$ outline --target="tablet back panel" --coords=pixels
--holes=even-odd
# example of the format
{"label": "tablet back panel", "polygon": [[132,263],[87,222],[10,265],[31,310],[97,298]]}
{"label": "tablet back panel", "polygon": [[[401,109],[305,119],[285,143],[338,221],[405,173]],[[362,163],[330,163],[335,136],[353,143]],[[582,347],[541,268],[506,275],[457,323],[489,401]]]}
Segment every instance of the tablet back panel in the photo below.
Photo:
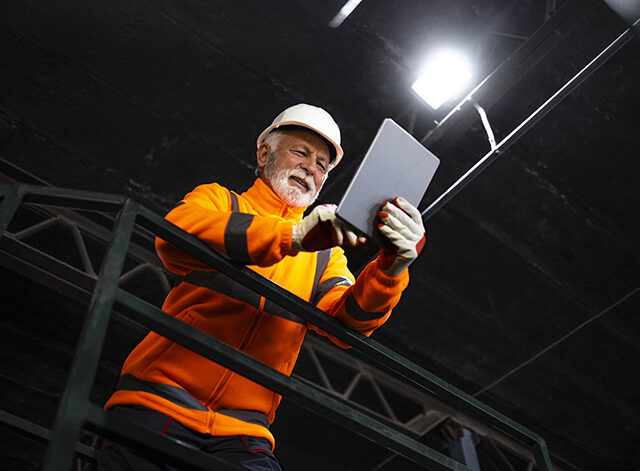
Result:
{"label": "tablet back panel", "polygon": [[423,146],[407,132],[392,120],[387,118],[383,122],[367,153],[338,206],[337,213],[339,217],[380,247],[387,246],[386,242],[377,229],[377,214],[384,201],[390,201],[397,196],[402,196],[417,207],[422,198],[439,164],[439,159]]}

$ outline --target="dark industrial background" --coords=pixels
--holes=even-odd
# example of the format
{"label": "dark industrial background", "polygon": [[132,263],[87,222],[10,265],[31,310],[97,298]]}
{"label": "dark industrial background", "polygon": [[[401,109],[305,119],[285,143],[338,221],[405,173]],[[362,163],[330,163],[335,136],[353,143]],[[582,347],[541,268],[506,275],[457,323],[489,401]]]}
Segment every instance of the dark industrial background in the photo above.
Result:
{"label": "dark industrial background", "polygon": [[[443,120],[464,94],[434,112],[409,90],[426,53],[442,44],[468,50],[476,70],[468,91],[485,80],[474,97],[485,109],[499,141],[629,27],[625,20],[602,1],[484,0],[364,0],[338,29],[327,26],[344,1],[88,0],[2,0],[0,8],[0,171],[18,180],[39,179],[55,186],[126,195],[163,214],[194,186],[214,180],[240,192],[254,181],[255,138],[287,106],[304,101],[326,108],[341,126],[345,159],[330,177],[320,198],[323,203],[339,200],[382,120],[389,116],[423,140],[441,158],[441,166],[420,208],[424,208],[490,150],[486,134],[476,111],[468,103],[456,114]],[[380,342],[546,438],[553,462],[564,470],[640,470],[640,200],[640,42],[636,38],[627,44],[427,222],[428,244],[422,256],[411,268],[411,283],[389,322],[374,335]],[[1,407],[50,429],[86,306],[2,267],[0,374]],[[413,469],[412,464],[336,425],[285,400],[274,425],[278,455],[287,470]],[[93,396],[103,402],[114,385],[122,361],[141,333],[117,321],[111,329]],[[43,445],[0,427],[0,469],[37,470],[43,455]],[[42,234],[39,243],[64,256],[61,234]],[[445,432],[434,429],[425,441],[446,451]],[[372,253],[366,251],[348,253],[355,272]],[[483,469],[517,469],[486,456]],[[304,361],[296,372],[305,375]]]}

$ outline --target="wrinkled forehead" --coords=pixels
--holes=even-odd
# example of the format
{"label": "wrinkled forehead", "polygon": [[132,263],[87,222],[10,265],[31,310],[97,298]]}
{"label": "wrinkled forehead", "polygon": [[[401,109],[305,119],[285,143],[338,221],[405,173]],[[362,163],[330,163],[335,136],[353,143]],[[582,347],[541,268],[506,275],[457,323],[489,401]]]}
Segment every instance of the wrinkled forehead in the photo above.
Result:
{"label": "wrinkled forehead", "polygon": [[[313,150],[318,154],[326,158],[329,162],[333,162],[335,159],[335,150],[331,144],[323,137],[310,129],[298,126],[283,126],[271,132],[276,132],[281,134],[280,140],[284,144],[290,145],[294,143],[303,144]],[[287,142],[283,140],[287,138]]]}

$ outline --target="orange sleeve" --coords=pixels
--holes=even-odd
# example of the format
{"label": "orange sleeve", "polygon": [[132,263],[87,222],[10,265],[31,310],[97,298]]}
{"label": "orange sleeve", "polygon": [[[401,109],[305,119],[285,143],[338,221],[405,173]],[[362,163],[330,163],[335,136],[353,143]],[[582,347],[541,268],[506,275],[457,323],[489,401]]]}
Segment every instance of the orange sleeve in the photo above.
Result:
{"label": "orange sleeve", "polygon": [[[408,284],[409,280],[408,270],[395,277],[391,277],[384,274],[379,266],[378,258],[367,265],[353,284],[353,276],[347,267],[346,258],[342,249],[334,248],[329,264],[320,280],[316,305],[321,309],[347,326],[367,336],[386,322],[390,315],[392,310],[400,300],[401,294]],[[342,347],[349,346],[313,326],[309,325],[310,329],[329,337],[333,342]]]}
{"label": "orange sleeve", "polygon": [[[292,222],[276,216],[262,216],[231,211],[231,205],[228,190],[215,183],[199,186],[186,196],[167,215],[165,219],[200,239],[209,246],[235,261],[248,265],[269,266],[275,264],[287,255],[295,254],[291,248]],[[167,269],[176,274],[184,275],[193,270],[212,270],[207,265],[176,248],[160,238],[156,238],[156,250]]]}

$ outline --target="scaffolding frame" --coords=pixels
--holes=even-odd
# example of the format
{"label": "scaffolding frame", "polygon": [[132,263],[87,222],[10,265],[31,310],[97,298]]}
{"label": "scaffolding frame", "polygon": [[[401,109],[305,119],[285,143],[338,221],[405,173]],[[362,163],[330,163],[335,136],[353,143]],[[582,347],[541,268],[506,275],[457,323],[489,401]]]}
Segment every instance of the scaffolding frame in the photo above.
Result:
{"label": "scaffolding frame", "polygon": [[282,395],[302,406],[350,429],[371,440],[429,469],[438,470],[468,470],[466,466],[426,446],[393,427],[347,405],[333,396],[298,379],[286,376],[231,347],[164,313],[158,308],[119,287],[124,263],[132,235],[136,226],[163,239],[347,344],[373,362],[411,382],[420,389],[427,391],[452,407],[472,416],[531,450],[539,470],[549,471],[553,470],[545,442],[541,437],[375,341],[349,329],[317,308],[240,264],[230,261],[202,242],[141,205],[125,197],[91,192],[21,184],[0,186],[0,235],[4,233],[21,203],[117,213],[116,222],[98,275],[92,290],[91,301],[59,408],[45,458],[44,471],[69,470],[81,431],[84,427],[123,442],[159,453],[172,463],[184,463],[202,469],[238,469],[230,465],[169,438],[160,436],[102,409],[90,401],[89,397],[114,305],[126,306],[126,317]]}

